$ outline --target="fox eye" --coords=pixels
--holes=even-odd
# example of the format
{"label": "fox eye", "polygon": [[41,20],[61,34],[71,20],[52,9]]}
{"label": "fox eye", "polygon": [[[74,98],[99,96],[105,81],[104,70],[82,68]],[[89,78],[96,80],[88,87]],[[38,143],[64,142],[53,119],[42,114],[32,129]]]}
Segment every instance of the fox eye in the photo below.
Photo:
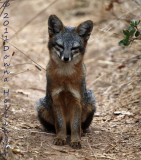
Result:
{"label": "fox eye", "polygon": [[72,50],[76,50],[80,48],[78,47],[72,47],[71,51]]}
{"label": "fox eye", "polygon": [[71,49],[73,53],[78,53],[79,51],[79,47],[78,46],[76,47],[72,47]]}
{"label": "fox eye", "polygon": [[64,46],[60,44],[56,43],[56,46],[62,49],[64,49]]}

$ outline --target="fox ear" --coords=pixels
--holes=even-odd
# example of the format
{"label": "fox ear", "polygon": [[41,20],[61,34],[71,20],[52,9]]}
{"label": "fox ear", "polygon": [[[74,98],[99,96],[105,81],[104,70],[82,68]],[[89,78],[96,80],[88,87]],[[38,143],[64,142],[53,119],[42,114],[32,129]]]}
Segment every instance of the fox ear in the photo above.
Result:
{"label": "fox ear", "polygon": [[93,28],[93,22],[90,20],[88,20],[82,23],[76,28],[76,33],[77,31],[78,35],[84,39],[84,41],[87,41],[89,38]]}
{"label": "fox ear", "polygon": [[55,15],[50,15],[50,16],[48,20],[48,28],[49,36],[51,37],[63,30],[64,28],[63,24],[59,18]]}

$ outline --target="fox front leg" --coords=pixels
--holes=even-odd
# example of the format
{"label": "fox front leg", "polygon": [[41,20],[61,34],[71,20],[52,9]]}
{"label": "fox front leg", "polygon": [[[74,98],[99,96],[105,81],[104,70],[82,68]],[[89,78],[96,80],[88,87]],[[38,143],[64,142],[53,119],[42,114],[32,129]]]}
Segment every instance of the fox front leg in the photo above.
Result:
{"label": "fox front leg", "polygon": [[72,148],[81,148],[81,105],[79,104],[74,105],[72,106],[74,107],[72,111],[73,111],[71,119],[71,142],[70,144]]}
{"label": "fox front leg", "polygon": [[54,108],[55,119],[55,123],[56,137],[54,139],[53,144],[58,145],[62,145],[66,144],[66,136],[67,138],[66,133],[66,124],[63,114],[62,109],[60,105],[54,105],[53,109]]}

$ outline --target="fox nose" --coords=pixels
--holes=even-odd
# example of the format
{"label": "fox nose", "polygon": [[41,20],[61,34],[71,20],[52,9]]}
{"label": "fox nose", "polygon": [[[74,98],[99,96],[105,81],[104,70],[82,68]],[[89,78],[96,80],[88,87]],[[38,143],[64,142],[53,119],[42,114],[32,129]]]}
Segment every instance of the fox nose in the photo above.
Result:
{"label": "fox nose", "polygon": [[64,61],[67,62],[69,61],[69,57],[64,57]]}

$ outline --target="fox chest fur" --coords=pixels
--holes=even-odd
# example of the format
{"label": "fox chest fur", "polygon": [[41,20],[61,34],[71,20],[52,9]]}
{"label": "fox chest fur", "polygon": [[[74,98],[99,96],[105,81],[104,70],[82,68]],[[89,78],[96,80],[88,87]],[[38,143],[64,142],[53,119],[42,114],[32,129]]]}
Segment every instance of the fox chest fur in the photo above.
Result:
{"label": "fox chest fur", "polygon": [[[75,65],[70,62],[71,63],[65,63],[65,64],[61,62],[60,64],[56,64],[55,62],[51,61],[50,61],[48,66],[47,69],[47,78],[48,76],[50,83],[49,82],[50,93],[54,104],[56,101],[60,101],[64,107],[67,107],[69,103],[75,99],[76,100],[79,102],[81,101],[82,97],[82,80],[85,75],[85,69],[84,65],[81,60],[78,64],[75,64]],[[65,111],[69,110],[70,109],[65,109]]]}

